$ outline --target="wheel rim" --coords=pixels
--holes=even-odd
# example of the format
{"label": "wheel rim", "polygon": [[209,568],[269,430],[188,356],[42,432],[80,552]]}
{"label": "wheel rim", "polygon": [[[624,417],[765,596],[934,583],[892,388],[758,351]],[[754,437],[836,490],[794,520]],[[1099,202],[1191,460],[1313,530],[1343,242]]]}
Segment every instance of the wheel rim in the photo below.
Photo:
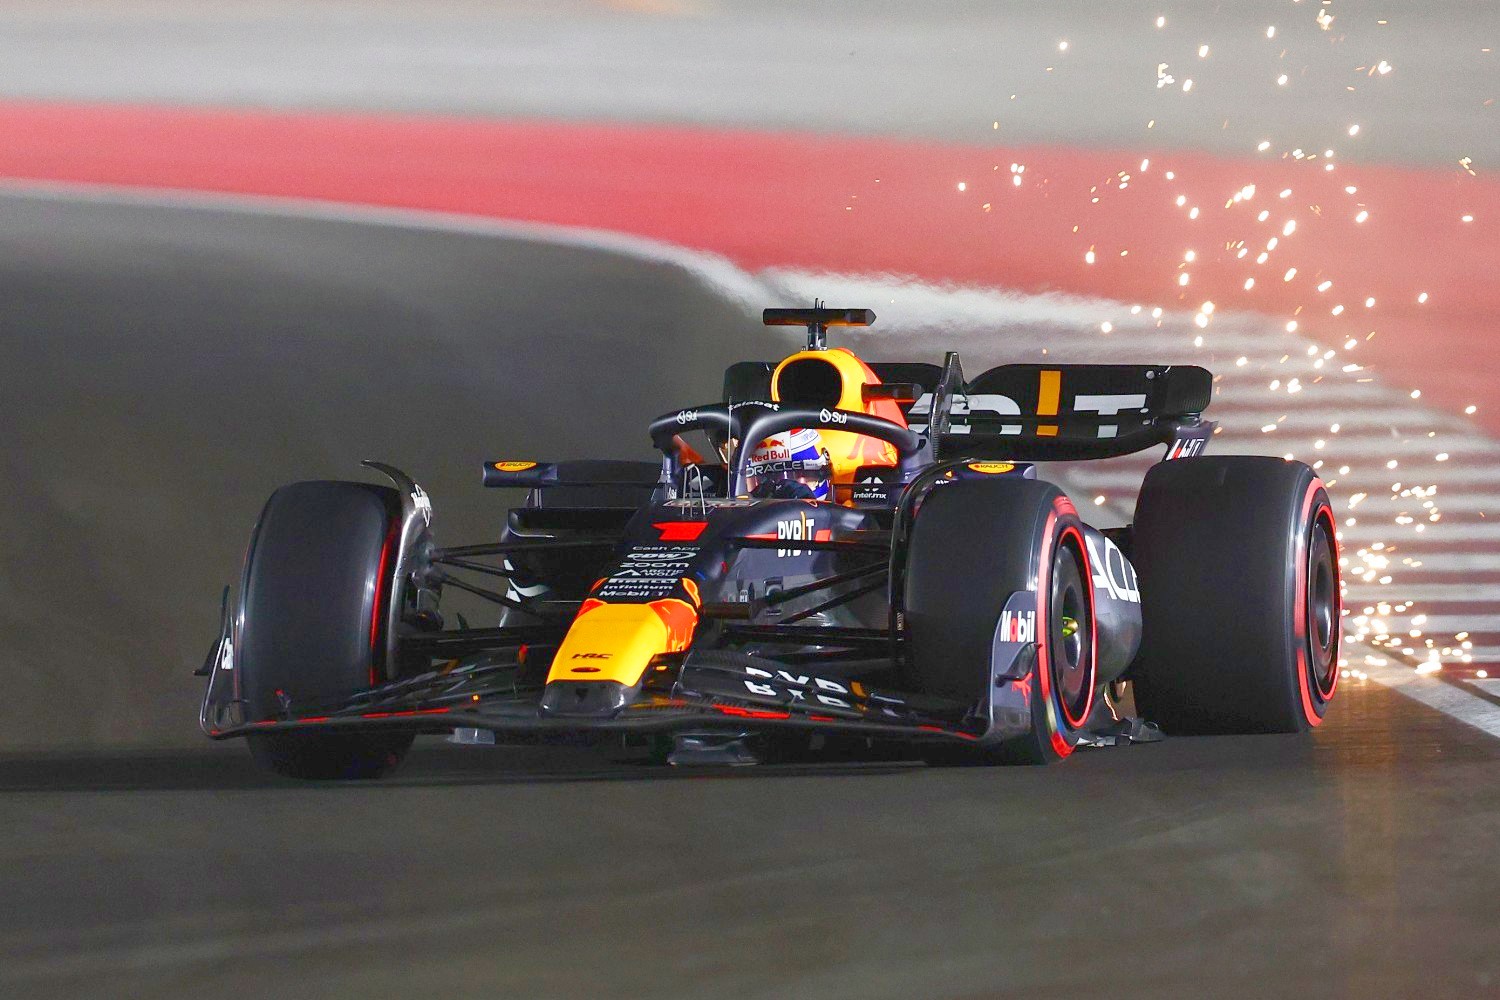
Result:
{"label": "wheel rim", "polygon": [[1337,679],[1337,655],[1340,637],[1339,605],[1340,601],[1337,569],[1334,563],[1330,529],[1324,517],[1318,517],[1312,525],[1305,599],[1309,674],[1320,700],[1326,701],[1331,695]]}
{"label": "wheel rim", "polygon": [[1085,723],[1090,701],[1093,676],[1092,619],[1076,557],[1069,546],[1061,545],[1058,550],[1052,569],[1051,613],[1049,621],[1050,670],[1055,694],[1067,723],[1075,728]]}

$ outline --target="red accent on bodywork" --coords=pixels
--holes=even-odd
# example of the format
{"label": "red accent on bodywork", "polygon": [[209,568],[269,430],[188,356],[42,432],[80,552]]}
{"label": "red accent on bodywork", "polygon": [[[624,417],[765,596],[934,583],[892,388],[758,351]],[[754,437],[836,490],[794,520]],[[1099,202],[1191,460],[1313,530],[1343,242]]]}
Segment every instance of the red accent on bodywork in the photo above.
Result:
{"label": "red accent on bodywork", "polygon": [[694,464],[701,465],[706,464],[705,458],[694,448],[680,437],[675,437],[674,441],[678,452],[678,461],[683,465]]}
{"label": "red accent on bodywork", "polygon": [[[751,540],[776,541],[786,542],[790,548],[798,539],[791,539],[783,538],[773,533],[759,533],[742,536]],[[831,528],[815,529],[812,541],[832,541],[833,537]]]}
{"label": "red accent on bodywork", "polygon": [[444,714],[450,713],[451,709],[446,707],[437,708],[361,714],[360,718],[365,719],[394,718]]}
{"label": "red accent on bodywork", "polygon": [[[453,710],[448,707],[369,713],[362,714],[357,718],[374,720],[372,719],[397,718],[445,714]],[[332,722],[338,720],[334,717],[326,716],[284,720],[272,719],[255,722],[250,725],[258,727],[276,726],[284,722],[304,724]]]}
{"label": "red accent on bodywork", "polygon": [[716,705],[711,707],[722,714],[738,717],[762,719],[790,719],[790,713],[747,709],[728,705]]}
{"label": "red accent on bodywork", "polygon": [[670,522],[654,523],[653,526],[660,531],[660,541],[696,541],[707,527],[707,522],[696,522],[683,521],[679,522]]}
{"label": "red accent on bodywork", "polygon": [[916,727],[920,730],[934,732],[957,737],[973,741],[979,738],[975,735],[956,730],[947,729],[943,727],[934,725],[923,724]]}
{"label": "red accent on bodywork", "polygon": [[698,621],[698,615],[696,609],[688,603],[677,599],[669,598],[650,602],[649,606],[667,627],[668,633],[666,652],[675,652],[687,648],[691,641]]}

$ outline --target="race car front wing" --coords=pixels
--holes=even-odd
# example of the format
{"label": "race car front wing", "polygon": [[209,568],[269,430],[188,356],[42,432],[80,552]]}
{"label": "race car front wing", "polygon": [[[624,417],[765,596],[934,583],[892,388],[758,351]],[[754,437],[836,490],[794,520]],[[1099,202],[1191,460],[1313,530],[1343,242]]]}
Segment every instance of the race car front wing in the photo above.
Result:
{"label": "race car front wing", "polygon": [[514,654],[485,656],[460,666],[451,660],[441,668],[380,686],[339,704],[284,705],[278,718],[244,719],[242,702],[234,697],[232,640],[227,624],[204,672],[210,678],[199,720],[204,733],[215,740],[266,732],[398,729],[429,733],[472,728],[522,740],[574,734],[677,732],[706,728],[822,730],[889,740],[966,743],[978,740],[983,727],[968,705],[871,688],[860,682],[816,675],[802,667],[726,650],[698,650],[659,659],[648,673],[636,698],[612,716],[576,715],[542,709],[540,684],[524,681],[524,644]]}

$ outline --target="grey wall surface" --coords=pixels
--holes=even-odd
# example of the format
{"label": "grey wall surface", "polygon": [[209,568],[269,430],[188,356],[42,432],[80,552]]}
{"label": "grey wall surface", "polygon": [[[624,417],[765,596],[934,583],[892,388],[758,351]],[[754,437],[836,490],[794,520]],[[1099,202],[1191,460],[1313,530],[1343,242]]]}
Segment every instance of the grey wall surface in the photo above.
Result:
{"label": "grey wall surface", "polygon": [[[1500,105],[1483,103],[1500,95],[1500,5],[1486,0],[1437,0],[1427,3],[1338,0],[1326,31],[1315,19],[1324,8],[1311,0],[1186,0],[929,0],[442,0],[405,4],[386,0],[223,0],[210,4],[178,0],[14,1],[0,6],[0,94],[6,97],[279,107],[392,109],[587,120],[597,119],[825,130],[1008,144],[1054,143],[1144,150],[1198,149],[1248,158],[1264,138],[1280,149],[1337,147],[1340,158],[1453,167],[1463,155],[1482,165],[1500,162]],[[1177,83],[1157,90],[1157,66],[1163,62]],[[1388,75],[1368,73],[1383,59],[1394,67]],[[1346,138],[1350,123],[1363,125],[1357,142]]]}

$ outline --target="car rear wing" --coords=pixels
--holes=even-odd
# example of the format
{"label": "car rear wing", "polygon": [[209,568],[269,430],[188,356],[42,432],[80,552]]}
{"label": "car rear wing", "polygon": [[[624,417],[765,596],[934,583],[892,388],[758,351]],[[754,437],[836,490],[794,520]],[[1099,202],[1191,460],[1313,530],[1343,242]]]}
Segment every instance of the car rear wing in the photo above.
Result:
{"label": "car rear wing", "polygon": [[1027,461],[1057,461],[1104,458],[1130,454],[1158,444],[1169,445],[1168,459],[1200,454],[1215,425],[1200,416],[1212,400],[1212,373],[1198,366],[1080,365],[1013,364],[993,368],[965,383],[951,354],[943,378],[929,399],[918,403],[910,415],[914,423],[926,417],[940,456]]}
{"label": "car rear wing", "polygon": [[[942,366],[924,362],[867,362],[882,384],[896,390],[908,427],[936,443],[938,457],[1030,462],[1105,458],[1135,453],[1157,444],[1168,445],[1167,459],[1200,455],[1216,425],[1201,418],[1212,398],[1213,376],[1207,369],[1191,365],[1017,364],[995,367],[966,382],[957,353],[949,351]],[[768,400],[774,362],[743,361],[725,370],[724,400]],[[767,323],[834,323],[829,317],[862,310],[768,310]],[[907,394],[918,396],[908,405]]]}

